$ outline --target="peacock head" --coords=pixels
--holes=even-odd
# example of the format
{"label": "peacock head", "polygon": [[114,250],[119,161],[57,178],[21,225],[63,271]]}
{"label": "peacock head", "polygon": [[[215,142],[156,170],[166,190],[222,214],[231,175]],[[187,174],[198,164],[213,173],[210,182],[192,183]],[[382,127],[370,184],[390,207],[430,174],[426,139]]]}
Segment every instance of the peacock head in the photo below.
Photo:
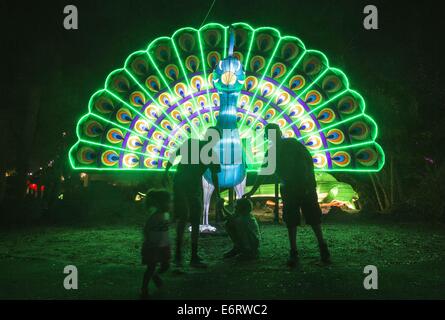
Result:
{"label": "peacock head", "polygon": [[235,56],[230,56],[220,61],[213,72],[213,83],[215,88],[219,91],[227,92],[231,92],[240,91],[244,85],[245,79],[245,72],[243,67],[241,63]]}

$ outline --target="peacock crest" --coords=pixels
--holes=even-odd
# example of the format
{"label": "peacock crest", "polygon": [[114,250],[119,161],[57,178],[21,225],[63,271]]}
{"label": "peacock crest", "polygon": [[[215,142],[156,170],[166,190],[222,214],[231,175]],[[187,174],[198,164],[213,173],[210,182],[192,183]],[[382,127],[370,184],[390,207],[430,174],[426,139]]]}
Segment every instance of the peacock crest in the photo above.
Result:
{"label": "peacock crest", "polygon": [[[147,49],[132,53],[125,62],[123,68],[111,72],[105,81],[104,88],[93,94],[88,105],[88,112],[78,121],[76,129],[78,140],[69,150],[69,162],[74,169],[87,170],[163,170],[171,154],[190,136],[202,137],[208,127],[216,125],[221,106],[218,92],[226,90],[240,91],[236,108],[236,119],[241,139],[250,139],[254,130],[261,130],[269,123],[277,123],[286,137],[297,139],[310,150],[317,171],[380,171],[385,161],[384,152],[376,140],[378,129],[374,120],[365,113],[365,101],[359,93],[351,89],[346,75],[340,70],[330,66],[327,58],[322,52],[305,48],[304,43],[294,36],[282,36],[277,29],[269,27],[253,28],[245,23],[235,23],[231,26],[234,37],[230,37],[229,27],[214,23],[210,23],[199,29],[182,28],[169,37],[160,37],[151,42]],[[247,164],[247,171],[258,171],[261,161]],[[244,150],[248,152],[264,154],[264,150]]]}

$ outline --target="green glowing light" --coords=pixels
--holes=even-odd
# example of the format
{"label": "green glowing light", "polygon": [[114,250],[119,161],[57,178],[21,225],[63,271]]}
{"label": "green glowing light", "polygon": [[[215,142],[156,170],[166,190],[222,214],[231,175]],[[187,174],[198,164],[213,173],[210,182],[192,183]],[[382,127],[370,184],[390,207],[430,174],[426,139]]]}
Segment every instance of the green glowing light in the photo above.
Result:
{"label": "green glowing light", "polygon": [[[108,170],[161,171],[169,156],[184,140],[192,135],[201,137],[206,128],[215,124],[215,114],[212,98],[214,89],[209,80],[212,70],[207,61],[210,52],[215,51],[222,57],[227,57],[229,27],[216,23],[209,23],[199,28],[186,27],[175,31],[171,37],[159,37],[149,43],[146,49],[133,52],[125,61],[124,67],[114,70],[106,77],[104,87],[93,94],[88,101],[88,112],[78,119],[76,129],[77,141],[69,150],[69,162],[72,168],[78,170]],[[366,104],[362,96],[351,88],[348,78],[340,69],[330,66],[328,58],[318,50],[307,49],[301,39],[291,36],[282,36],[276,28],[266,27],[254,28],[244,22],[231,24],[245,42],[239,44],[238,49],[243,58],[243,64],[248,73],[256,78],[257,86],[248,94],[249,103],[241,108],[245,113],[241,114],[238,126],[242,137],[248,137],[257,126],[262,127],[264,121],[279,123],[283,132],[297,138],[293,130],[306,118],[317,125],[306,132],[298,129],[298,140],[304,143],[315,136],[321,139],[321,145],[308,146],[312,155],[325,157],[326,163],[316,163],[316,172],[378,172],[385,164],[385,155],[380,145],[375,141],[378,136],[378,127],[374,119],[365,114]],[[115,150],[121,162],[124,155],[130,153],[139,156],[137,165],[126,167],[113,158],[110,167],[100,164],[100,155],[107,150]],[[308,104],[299,116],[293,117],[289,114],[297,106],[302,108],[301,101],[312,90],[316,91],[320,98],[312,104]],[[350,158],[355,160],[345,164],[337,165],[331,155],[340,151],[346,152]],[[277,80],[268,76],[277,61],[286,67]],[[305,79],[301,88],[291,89],[287,82],[297,74]],[[288,62],[283,55],[283,47],[290,44],[299,50]],[[250,61],[255,56],[261,56],[264,62],[260,71],[251,70]],[[325,109],[331,110],[335,117],[325,124],[317,117]],[[306,74],[305,65],[317,58],[320,64],[311,75]],[[192,73],[185,60],[192,55],[196,55],[199,65]],[[337,143],[327,134],[333,129],[339,129],[345,137]],[[278,110],[276,100],[284,91],[293,92]],[[263,35],[272,39],[273,44],[263,47],[256,41]],[[176,66],[177,78],[174,82],[165,67],[171,65]],[[263,96],[261,87],[268,83],[272,85],[271,95]],[[146,81],[155,75],[160,87],[153,89]],[[123,134],[110,140],[105,136],[114,128]],[[198,89],[192,85],[194,76],[200,76],[203,82]],[[247,172],[259,171],[260,163],[248,164]],[[174,89],[177,84],[184,85],[185,93],[182,97]],[[144,95],[144,101],[132,100],[137,91]],[[166,92],[171,100],[167,106],[160,98]],[[183,40],[187,33],[192,37],[187,44],[191,49],[185,48]],[[264,104],[260,110],[253,110],[256,100]],[[170,56],[157,52],[166,46]],[[130,138],[140,144],[128,147]],[[339,111],[344,99],[347,112]],[[358,138],[354,138],[349,130],[355,125],[354,132]],[[200,106],[204,95],[208,105]],[[270,110],[276,110],[272,117],[268,118]],[[333,78],[333,90],[331,86],[329,77]],[[264,149],[264,141],[257,148]],[[147,165],[140,160],[150,160]],[[335,83],[340,83],[338,92]],[[190,104],[191,111],[185,108]],[[120,110],[122,118],[117,117]],[[248,118],[252,118],[251,122],[247,123]]]}

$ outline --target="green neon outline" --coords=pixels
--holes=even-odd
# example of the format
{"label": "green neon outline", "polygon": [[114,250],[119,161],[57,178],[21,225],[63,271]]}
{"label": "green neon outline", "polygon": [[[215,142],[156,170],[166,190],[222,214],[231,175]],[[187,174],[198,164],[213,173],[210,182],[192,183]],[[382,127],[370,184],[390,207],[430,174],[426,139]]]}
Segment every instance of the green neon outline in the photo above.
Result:
{"label": "green neon outline", "polygon": [[326,62],[325,66],[327,67],[313,80],[312,80],[310,84],[305,87],[303,91],[298,94],[291,103],[294,103],[300,99],[302,95],[303,95],[314,86],[314,84],[318,82],[330,69],[329,61],[325,54],[320,51],[311,49],[306,51],[306,54],[309,54],[313,53],[317,55],[317,54],[322,56]]}
{"label": "green neon outline", "polygon": [[[145,117],[147,120],[147,118],[138,111],[121,99],[113,93],[107,89],[105,89],[106,92],[111,95],[116,99],[120,101],[125,104],[125,105],[133,110],[142,117]],[[153,122],[152,125],[158,130],[164,133],[165,129],[159,127],[158,125]],[[109,122],[119,126],[119,125],[114,122],[108,121],[107,119],[107,122]],[[134,132],[133,130],[128,128],[129,129],[124,129],[128,131]],[[147,140],[148,138],[146,137],[143,139]],[[135,133],[139,135],[141,134],[137,133]]]}
{"label": "green neon outline", "polygon": [[[285,76],[281,80],[280,84],[275,91],[276,92],[280,90],[283,86],[283,85],[288,79],[301,62],[306,54],[307,49],[306,48],[304,44],[299,38],[291,36],[285,36],[281,38],[287,40],[288,39],[297,40],[300,44],[303,50],[300,56],[291,68],[287,71]],[[259,119],[260,118],[264,118],[264,115],[272,101],[272,96],[264,107],[262,111],[258,117],[256,117],[254,123],[258,123]],[[246,132],[248,132],[248,128],[245,128],[247,129],[243,131],[240,134],[241,137]],[[272,95],[276,97],[276,94],[275,93]],[[260,85],[258,82],[258,86]],[[256,96],[255,94],[254,99]],[[289,101],[288,106],[290,103]],[[254,103],[254,101],[251,102]]]}
{"label": "green neon outline", "polygon": [[207,93],[207,99],[210,106],[210,117],[212,125],[216,125],[216,119],[214,119],[214,115],[212,106],[212,102],[211,95],[208,89],[213,85],[208,82],[208,76],[206,72],[207,66],[206,64],[207,60],[204,54],[204,48],[202,42],[201,32],[205,32],[208,29],[215,29],[220,28],[224,30],[224,39],[223,41],[224,45],[222,55],[225,58],[227,55],[227,31],[229,27],[224,26],[218,23],[208,23],[200,28],[198,32],[199,40],[202,56],[202,61],[205,78],[205,82],[207,83],[206,89]]}
{"label": "green neon outline", "polygon": [[[256,29],[255,32],[259,30],[260,32],[263,30],[272,30],[277,33],[278,41],[270,57],[263,74],[261,78],[258,82],[258,85],[253,96],[247,110],[245,111],[250,112],[251,108],[252,105],[258,93],[266,75],[268,74],[270,66],[280,45],[282,38],[280,33],[277,29],[273,28],[266,27],[263,27]],[[240,128],[242,128],[243,127],[245,122],[248,117],[246,113],[246,117],[243,117],[242,122],[241,120]],[[250,65],[250,61],[246,60],[246,64],[249,66]],[[253,41],[253,36],[252,38],[252,43]]]}
{"label": "green neon outline", "polygon": [[[204,51],[201,36],[201,30],[200,28],[197,32],[198,36],[198,41],[200,49],[201,57],[201,63],[204,76],[204,80],[206,87],[206,92],[208,104],[212,105],[211,104],[212,102],[211,97],[209,92],[209,88],[210,84],[208,83],[207,68],[207,63],[206,65],[207,60],[205,56],[204,55]],[[203,127],[205,123],[202,119],[201,113],[199,111],[200,120],[202,124]],[[209,109],[212,111],[212,108]],[[210,114],[213,115],[213,112]],[[213,119],[213,117],[210,118]]]}
{"label": "green neon outline", "polygon": [[[308,87],[293,100],[287,104],[283,111],[276,116],[276,118],[280,118],[283,114],[287,112],[291,105],[293,105],[303,94],[313,87],[314,83],[318,82],[321,77],[328,71],[331,71],[336,74],[339,73],[345,81],[345,87],[346,89],[337,94],[325,101],[319,106],[306,113],[302,116],[296,119],[291,124],[287,124],[282,130],[286,130],[290,128],[302,119],[302,118],[307,117],[319,110],[327,104],[333,101],[339,97],[349,92],[357,98],[362,102],[359,106],[361,110],[361,113],[352,117],[347,118],[339,122],[336,122],[335,125],[345,123],[358,117],[365,113],[366,105],[364,100],[362,96],[357,92],[351,89],[350,88],[349,80],[344,72],[340,69],[329,66],[329,62],[327,57],[321,52],[317,50],[307,50],[306,52],[315,52],[318,54],[322,54],[327,64],[326,70],[313,81],[311,83]],[[325,131],[335,126],[331,125],[297,138],[300,141],[307,137]],[[263,142],[259,147],[264,146],[265,142]],[[270,98],[268,104],[272,103]],[[373,123],[376,124],[374,120],[371,118]],[[255,120],[258,122],[258,119]]]}
{"label": "green neon outline", "polygon": [[253,39],[255,34],[255,29],[253,28],[248,24],[243,22],[241,22],[232,24],[234,27],[239,26],[240,26],[250,30],[252,33],[250,41],[249,46],[246,57],[245,61],[249,61],[250,57],[250,55],[253,43]]}
{"label": "green neon outline", "polygon": [[[110,73],[107,77],[105,81],[105,87],[103,91],[110,95],[116,100],[120,102],[130,109],[133,112],[143,119],[147,121],[158,130],[162,132],[166,131],[165,130],[157,125],[154,121],[148,118],[138,110],[114,93],[109,89],[108,90],[108,85],[111,77],[115,74],[123,72],[128,73],[125,68],[119,68],[121,69],[116,69]],[[156,102],[156,100],[150,95],[151,100],[152,100],[154,105],[159,109],[161,109]],[[91,106],[90,108],[90,113],[94,113],[95,112],[91,111]],[[92,97],[96,95],[97,91]],[[173,121],[170,119],[166,116],[170,121]],[[116,124],[115,122],[111,122],[111,123]],[[132,78],[132,81],[136,80]],[[130,130],[131,132],[130,128],[125,130]],[[171,136],[170,132],[168,136]],[[92,100],[90,100],[91,104]]]}
{"label": "green neon outline", "polygon": [[[81,143],[88,145],[92,145],[101,147],[105,147],[111,149],[112,149],[123,152],[135,154],[146,157],[148,156],[152,157],[150,153],[145,153],[122,148],[110,145],[104,145],[104,144],[88,140],[83,139],[79,139],[78,142]],[[158,159],[167,160],[170,158],[166,157],[155,157]]]}
{"label": "green neon outline", "polygon": [[[79,121],[79,123],[84,123],[80,121],[82,121],[84,117],[93,116],[91,117],[97,118],[107,123],[110,123],[118,127],[126,132],[129,132],[134,135],[137,136],[145,141],[150,142],[150,139],[134,131],[119,124],[113,122],[98,115],[94,113],[89,113],[83,116]],[[80,127],[76,127],[76,133],[79,140],[82,140],[83,138],[80,133],[80,132],[77,131]],[[109,146],[107,145],[101,144],[103,145],[101,146]],[[172,149],[168,149],[169,151],[173,151]]]}
{"label": "green neon outline", "polygon": [[[159,76],[162,80],[166,88],[170,94],[173,99],[173,97],[177,100],[176,94],[172,91],[169,84],[166,80],[159,68],[155,62],[149,51],[158,41],[168,41],[169,37],[161,37],[153,41],[152,41],[148,47],[147,46],[146,52],[152,65],[153,65],[157,72]],[[199,132],[197,132],[195,127],[194,126],[193,127],[191,122],[189,122],[189,123],[191,130],[195,130],[195,132],[199,137]]]}
{"label": "green neon outline", "polygon": [[[170,114],[166,114],[166,109],[158,106],[156,101],[153,97],[139,82],[127,67],[127,63],[134,54],[146,53],[151,63],[167,88],[172,97],[176,98],[152,57],[149,50],[156,42],[165,39],[169,39],[173,45],[177,59],[189,88],[190,84],[175,43],[174,36],[179,32],[185,30],[191,30],[198,33],[198,39],[206,84],[208,81],[200,31],[215,26],[224,28],[224,52],[222,56],[226,57],[227,35],[228,26],[217,23],[209,23],[198,29],[187,27],[176,30],[171,37],[159,37],[150,42],[146,50],[134,51],[125,61],[124,67],[112,71],[106,78],[104,88],[95,91],[91,96],[88,103],[88,113],[79,118],[76,127],[76,135],[78,139],[69,150],[68,156],[71,167],[76,170],[115,171],[162,171],[162,168],[127,168],[77,167],[73,157],[74,150],[80,143],[93,144],[130,153],[153,157],[153,154],[147,152],[143,153],[109,145],[105,145],[82,139],[79,132],[82,121],[89,116],[97,117],[106,122],[111,123],[148,141],[151,139],[94,113],[92,107],[93,98],[99,94],[106,93],[127,107],[161,132],[165,132],[165,130],[156,125],[154,121],[148,118],[119,97],[107,88],[109,78],[115,73],[124,71],[147,95],[168,120],[175,123]],[[287,104],[277,118],[281,117],[288,108],[305,93],[329,71],[341,74],[346,82],[345,89],[327,100],[306,114],[310,115],[321,109],[322,107],[345,94],[349,93],[359,100],[360,113],[354,116],[300,137],[300,141],[306,137],[329,129],[339,124],[348,122],[359,117],[363,117],[370,122],[373,131],[371,140],[345,146],[313,151],[315,153],[328,152],[360,147],[366,145],[374,145],[379,155],[378,167],[374,168],[334,169],[315,169],[317,172],[379,172],[385,164],[386,157],[382,147],[375,141],[378,136],[379,129],[375,120],[365,113],[366,103],[360,93],[349,88],[349,80],[343,71],[329,66],[329,60],[323,52],[316,50],[307,50],[304,44],[299,38],[291,36],[282,36],[276,27],[262,27],[255,29],[245,22],[236,22],[231,25],[236,28],[240,26],[251,31],[251,37],[246,57],[246,69],[248,67],[255,34],[263,29],[272,30],[278,34],[278,41],[266,67],[265,71],[258,85],[260,85],[268,71],[280,43],[283,39],[290,38],[297,39],[301,44],[304,51],[299,59],[298,64],[307,53],[314,52],[320,54],[326,61],[326,69],[293,100]],[[281,88],[296,66],[297,62],[286,74],[277,89]],[[191,94],[192,99],[198,113],[201,123],[203,123],[199,109],[196,104],[195,97]],[[189,117],[185,117],[192,130],[196,130],[190,121]],[[270,98],[261,114],[262,116],[272,100]],[[291,124],[285,125],[284,130],[295,124],[298,119]],[[178,123],[178,129],[188,135]],[[165,157],[157,156],[158,160],[165,160]],[[161,147],[171,151],[169,147],[161,145]],[[248,172],[256,172],[257,170],[247,169]],[[206,93],[210,96],[208,84]],[[257,97],[258,87],[253,98]],[[176,138],[169,133],[169,137]],[[254,121],[259,121],[257,116]],[[245,124],[241,123],[240,128]]]}
{"label": "green neon outline", "polygon": [[[345,74],[340,70],[341,69],[329,67],[328,69],[329,71],[333,71],[335,73],[340,73],[345,81],[345,89],[336,94],[320,104],[320,105],[311,110],[306,114],[308,115],[315,114],[315,112],[319,110],[323,107],[328,104],[350,91],[352,91],[349,87],[349,81]],[[282,110],[284,111],[279,114],[279,116],[281,116],[286,112],[287,112],[290,105],[292,103],[300,97],[300,95],[290,103],[289,103],[287,108]],[[282,129],[285,130],[292,126],[296,124],[296,123],[300,118],[289,124],[288,124]],[[310,84],[312,88],[314,82]],[[319,77],[317,77],[317,82],[319,79]],[[302,93],[303,94],[306,92]]]}
{"label": "green neon outline", "polygon": [[[157,109],[161,110],[162,114],[173,124],[185,134],[187,134],[177,122],[177,120],[172,118],[170,114],[166,113],[164,109],[159,107],[157,102],[148,90],[147,90],[143,87],[132,73],[127,67],[128,64],[130,59],[134,55],[144,53],[148,58],[147,51],[138,51],[133,53],[127,58],[127,59],[124,64],[124,69],[127,73],[138,86],[148,97],[152,102],[152,103]],[[176,137],[172,135],[173,130],[172,129],[168,136],[174,138],[176,142]],[[151,119],[148,119],[144,114],[145,119],[149,120]],[[155,121],[152,123],[155,124]]]}
{"label": "green neon outline", "polygon": [[[185,27],[179,29],[174,32],[170,39],[174,47],[177,58],[182,69],[189,89],[191,89],[191,86],[184,66],[182,62],[181,56],[179,53],[175,40],[177,36],[180,32],[188,31],[192,33],[195,33],[199,35],[199,30],[191,27]],[[190,93],[193,103],[194,106],[197,111],[200,123],[204,124],[201,113],[200,112],[200,107],[192,93]],[[193,129],[196,135],[201,138],[201,134],[190,122],[190,126],[191,130]],[[201,52],[201,65],[204,63],[202,54],[202,49]],[[199,37],[198,38],[199,46],[201,46],[200,44]],[[205,66],[206,65],[202,66],[204,72]],[[207,80],[205,77],[204,80],[207,84]]]}
{"label": "green neon outline", "polygon": [[[165,86],[169,93],[172,98],[174,97],[175,99],[175,104],[179,100],[176,95],[171,89],[169,84],[164,77],[158,67],[155,63],[153,58],[149,52],[150,49],[159,41],[163,41],[170,42],[174,45],[175,45],[172,38],[166,37],[161,37],[156,39],[150,43],[146,50],[146,53],[152,65],[154,65],[156,70],[158,74],[161,78],[164,83]],[[192,124],[190,120],[186,117],[187,122],[190,127],[195,133],[195,134],[199,135],[199,134],[196,130],[196,129]],[[177,127],[181,128],[181,132],[186,136],[187,136],[191,135],[183,129],[178,122]],[[188,87],[190,87],[187,75],[188,74],[184,73],[184,79],[186,80]],[[176,57],[178,61],[181,61],[178,55]],[[194,98],[192,102],[195,102]],[[194,103],[194,104],[196,108],[196,103]],[[175,49],[175,53],[177,52]],[[193,94],[192,97],[193,99]]]}
{"label": "green neon outline", "polygon": [[[349,80],[346,75],[342,70],[330,66],[329,60],[326,55],[322,52],[318,50],[311,49],[309,50],[305,50],[303,55],[299,58],[303,59],[307,54],[315,53],[313,54],[320,55],[324,59],[326,68],[309,84],[305,88],[301,93],[286,105],[283,109],[275,118],[279,118],[283,116],[283,114],[287,112],[290,107],[296,103],[300,103],[297,100],[315,85],[328,71],[332,71],[334,73],[340,73],[346,82],[346,88],[348,88],[343,91],[349,90]],[[281,130],[286,130],[294,125],[301,117],[290,124],[288,124]],[[261,116],[262,117],[266,111],[267,107],[271,104],[272,98],[270,98],[268,103],[263,109]],[[321,105],[325,106],[327,102],[331,101],[336,97],[341,95],[339,93],[335,96],[330,98]],[[322,106],[318,106],[318,107],[312,110],[308,113],[304,115],[306,116],[311,114]],[[284,80],[280,84],[276,91],[280,89]],[[258,118],[256,118],[254,123],[258,123]],[[292,72],[296,68],[292,67]]]}
{"label": "green neon outline", "polygon": [[[184,76],[185,81],[187,85],[188,90],[191,90],[191,87],[190,82],[181,59],[180,55],[173,37],[170,39],[174,49],[176,56],[176,58]],[[191,96],[192,104],[194,107],[199,113],[199,108],[193,95],[190,91],[189,95]],[[192,124],[189,120],[188,123],[192,131]],[[186,132],[186,136],[188,136],[192,134],[190,134]],[[195,134],[200,135],[196,132],[196,128],[195,130]]]}
{"label": "green neon outline", "polygon": [[[126,132],[130,132],[131,134],[136,135],[146,141],[150,142],[150,139],[133,130],[118,123],[112,121],[102,116],[95,113],[92,108],[92,104],[93,98],[104,93],[110,96],[114,99],[120,102],[130,109],[134,113],[139,115],[142,119],[146,120],[151,126],[155,127],[158,131],[164,132],[163,128],[161,128],[155,123],[126,102],[107,89],[102,89],[95,92],[90,98],[88,105],[88,113],[83,116],[78,120],[76,128],[76,134],[79,139],[83,139],[82,138],[79,132],[79,128],[83,121],[85,117],[91,115],[107,123],[112,124],[118,127]],[[168,151],[172,151],[170,147]]]}

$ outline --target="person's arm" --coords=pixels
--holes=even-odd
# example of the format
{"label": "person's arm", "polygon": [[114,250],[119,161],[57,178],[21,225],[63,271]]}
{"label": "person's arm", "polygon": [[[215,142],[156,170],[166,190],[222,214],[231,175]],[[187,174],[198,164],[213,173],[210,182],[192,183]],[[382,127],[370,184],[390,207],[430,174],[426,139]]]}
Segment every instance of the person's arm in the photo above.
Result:
{"label": "person's arm", "polygon": [[165,172],[163,173],[168,174],[170,169],[172,166],[173,165],[171,161],[168,161],[167,166],[166,164]]}
{"label": "person's arm", "polygon": [[222,209],[222,211],[225,216],[229,217],[233,216],[233,212],[229,211],[223,204]]}
{"label": "person's arm", "polygon": [[172,167],[177,155],[175,151],[169,158],[165,169],[162,181],[163,186],[166,187],[169,185],[169,172],[171,168]]}
{"label": "person's arm", "polygon": [[169,171],[172,165],[170,161],[168,161],[167,165],[164,171],[162,182],[163,186],[166,187],[168,186],[169,182]]}
{"label": "person's arm", "polygon": [[[243,197],[247,197],[248,198],[255,194],[255,193],[263,182],[265,177],[266,176],[257,174],[254,185],[253,186],[251,190],[243,195]],[[265,154],[264,161],[261,167],[263,168],[263,167],[267,165],[266,159],[268,159],[268,149]]]}
{"label": "person's arm", "polygon": [[256,178],[255,182],[251,190],[243,195],[243,197],[247,197],[248,198],[255,194],[255,193],[261,185],[263,183],[264,177],[263,175],[257,175]]}
{"label": "person's arm", "polygon": [[229,218],[233,216],[234,214],[234,213],[228,210],[224,205],[224,201],[221,197],[221,200],[219,202],[219,207],[225,217]]}

